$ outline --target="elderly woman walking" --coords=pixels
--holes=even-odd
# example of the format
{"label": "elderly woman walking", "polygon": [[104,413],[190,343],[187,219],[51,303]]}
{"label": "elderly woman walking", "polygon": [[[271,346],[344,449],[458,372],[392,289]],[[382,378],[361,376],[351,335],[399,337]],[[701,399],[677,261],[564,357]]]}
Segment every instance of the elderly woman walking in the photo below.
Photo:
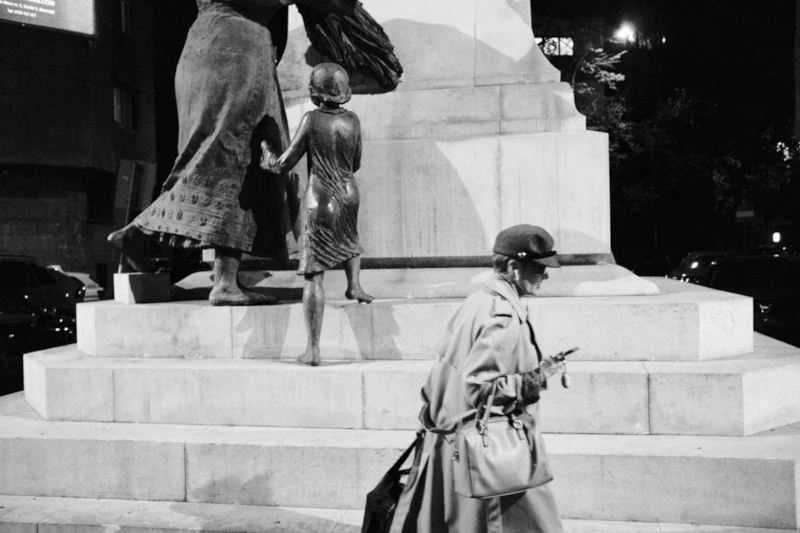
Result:
{"label": "elderly woman walking", "polygon": [[451,320],[438,349],[439,356],[421,393],[425,404],[419,417],[427,430],[418,459],[398,504],[391,529],[392,533],[563,533],[560,515],[548,483],[509,495],[481,499],[463,496],[453,477],[457,454],[453,452],[452,440],[452,421],[462,413],[477,409],[491,397],[496,408],[509,415],[528,413],[536,420],[540,395],[547,387],[547,378],[563,370],[563,356],[542,357],[521,296],[537,295],[542,282],[547,279],[546,267],[560,267],[551,236],[542,227],[519,225],[504,230],[497,235],[493,252],[494,276],[479,290],[470,296]]}

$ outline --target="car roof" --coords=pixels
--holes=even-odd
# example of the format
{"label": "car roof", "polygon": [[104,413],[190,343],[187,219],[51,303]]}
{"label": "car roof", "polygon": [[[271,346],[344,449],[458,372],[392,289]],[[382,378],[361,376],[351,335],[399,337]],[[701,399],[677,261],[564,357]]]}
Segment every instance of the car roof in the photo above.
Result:
{"label": "car roof", "polygon": [[17,254],[0,254],[0,261],[13,262],[17,262],[32,263],[38,266],[47,268],[47,263],[36,257],[27,255]]}

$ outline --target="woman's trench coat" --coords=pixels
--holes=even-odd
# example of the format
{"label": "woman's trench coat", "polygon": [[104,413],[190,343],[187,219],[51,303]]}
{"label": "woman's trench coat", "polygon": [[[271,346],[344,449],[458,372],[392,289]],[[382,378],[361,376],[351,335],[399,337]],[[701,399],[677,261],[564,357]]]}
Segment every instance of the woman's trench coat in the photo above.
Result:
{"label": "woman's trench coat", "polygon": [[[449,323],[438,348],[439,357],[422,390],[424,405],[419,417],[426,428],[444,427],[448,420],[485,402],[495,381],[499,384],[495,405],[502,405],[506,411],[523,408],[536,417],[539,392],[546,388],[546,381],[537,374],[525,374],[538,368],[541,357],[525,307],[514,288],[496,275],[478,291],[470,296]],[[467,498],[456,493],[453,486],[451,435],[444,436],[428,431],[425,436],[418,468],[413,469],[397,507],[390,533],[563,533],[559,512],[548,484],[518,494],[488,499]]]}

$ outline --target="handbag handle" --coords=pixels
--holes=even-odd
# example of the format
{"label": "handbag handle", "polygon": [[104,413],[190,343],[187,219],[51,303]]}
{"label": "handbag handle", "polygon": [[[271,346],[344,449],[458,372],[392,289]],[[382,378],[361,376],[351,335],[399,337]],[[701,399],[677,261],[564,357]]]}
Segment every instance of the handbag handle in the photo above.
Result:
{"label": "handbag handle", "polygon": [[[492,390],[486,402],[477,408],[470,409],[459,414],[440,425],[432,428],[425,427],[429,431],[441,435],[447,435],[453,433],[456,427],[474,415],[482,416],[482,423],[487,423],[496,396],[498,385],[496,379],[492,384]],[[483,415],[481,415],[481,409],[485,409]]]}
{"label": "handbag handle", "polygon": [[424,434],[424,430],[420,430],[422,431],[417,432],[417,436],[410,446],[405,450],[389,470],[389,473],[395,473],[400,472],[400,468],[403,464],[408,458],[411,453],[421,442]]}
{"label": "handbag handle", "polygon": [[486,402],[482,406],[478,408],[478,413],[483,408],[483,414],[480,419],[476,423],[479,434],[485,434],[491,412],[491,409],[494,403],[497,391],[497,383],[496,379],[493,383],[492,390]]}

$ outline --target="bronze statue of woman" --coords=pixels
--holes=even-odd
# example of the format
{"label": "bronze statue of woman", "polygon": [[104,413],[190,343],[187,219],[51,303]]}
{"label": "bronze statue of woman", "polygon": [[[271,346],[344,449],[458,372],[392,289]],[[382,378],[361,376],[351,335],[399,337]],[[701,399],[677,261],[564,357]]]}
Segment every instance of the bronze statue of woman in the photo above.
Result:
{"label": "bronze statue of woman", "polygon": [[402,69],[384,32],[356,0],[197,0],[198,17],[190,30],[176,71],[175,82],[179,124],[179,154],[157,200],[125,227],[109,235],[109,242],[121,251],[134,271],[154,271],[143,254],[143,241],[150,235],[171,248],[215,248],[214,282],[209,298],[212,305],[258,305],[275,301],[239,285],[237,277],[242,252],[282,259],[288,258],[287,239],[291,242],[292,217],[298,215],[299,197],[295,181],[284,175],[270,179],[258,165],[258,142],[266,137],[277,151],[288,147],[288,130],[275,66],[284,43],[273,42],[275,35],[286,36],[286,6],[296,3],[304,18],[306,30],[317,51],[331,57],[347,57],[347,66],[377,80],[387,91],[396,87]]}
{"label": "bronze statue of woman", "polygon": [[362,148],[360,124],[357,114],[340,107],[351,99],[351,93],[347,71],[335,63],[322,63],[313,69],[309,87],[312,101],[318,108],[305,114],[289,147],[282,155],[278,156],[272,152],[266,141],[262,143],[262,168],[277,174],[288,172],[295,166],[303,155],[307,155],[309,178],[301,209],[301,253],[298,274],[305,277],[303,303],[308,333],[308,348],[298,361],[315,366],[320,363],[319,343],[325,300],[323,281],[325,271],[339,264],[344,264],[348,285],[344,295],[361,303],[370,303],[374,298],[364,292],[360,284],[360,255],[364,252],[358,240],[357,223],[359,193],[354,174],[359,168]]}

